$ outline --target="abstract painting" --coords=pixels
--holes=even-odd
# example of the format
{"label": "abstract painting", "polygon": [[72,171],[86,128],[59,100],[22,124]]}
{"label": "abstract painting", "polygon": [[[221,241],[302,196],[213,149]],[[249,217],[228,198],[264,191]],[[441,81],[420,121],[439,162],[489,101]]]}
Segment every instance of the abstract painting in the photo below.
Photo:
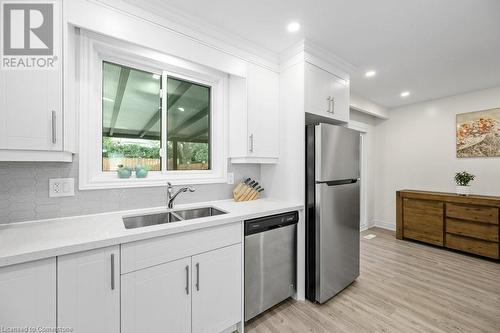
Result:
{"label": "abstract painting", "polygon": [[500,157],[500,108],[460,114],[456,115],[456,153],[458,158],[485,157]]}

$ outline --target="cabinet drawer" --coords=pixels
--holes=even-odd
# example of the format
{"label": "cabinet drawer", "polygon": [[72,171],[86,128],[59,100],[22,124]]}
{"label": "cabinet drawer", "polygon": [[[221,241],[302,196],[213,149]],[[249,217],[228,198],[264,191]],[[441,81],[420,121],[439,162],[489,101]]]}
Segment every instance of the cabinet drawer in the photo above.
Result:
{"label": "cabinet drawer", "polygon": [[149,267],[165,263],[215,249],[242,242],[242,223],[238,222],[232,224],[207,228],[166,236],[153,238],[125,244],[121,245],[121,273],[123,274]]}
{"label": "cabinet drawer", "polygon": [[449,248],[475,254],[492,258],[497,259],[499,258],[499,247],[498,243],[485,241],[446,233],[446,247]]}
{"label": "cabinet drawer", "polygon": [[497,225],[467,221],[461,220],[451,219],[447,218],[446,221],[446,229],[447,233],[453,233],[451,234],[466,236],[494,242],[498,242],[498,235],[499,229]]}
{"label": "cabinet drawer", "polygon": [[444,225],[443,208],[444,206],[442,202],[410,199],[404,199],[403,206],[403,237],[413,239],[432,244],[443,246],[443,229]]}
{"label": "cabinet drawer", "polygon": [[499,224],[498,212],[498,208],[493,207],[489,207],[468,205],[462,205],[447,203],[446,206],[446,216],[459,219],[475,221],[488,223],[495,224]]}

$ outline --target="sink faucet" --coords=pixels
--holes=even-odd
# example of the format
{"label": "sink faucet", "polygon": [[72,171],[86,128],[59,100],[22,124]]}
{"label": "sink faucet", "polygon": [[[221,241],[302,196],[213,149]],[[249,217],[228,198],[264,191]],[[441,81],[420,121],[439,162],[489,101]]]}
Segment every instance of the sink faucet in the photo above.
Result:
{"label": "sink faucet", "polygon": [[189,191],[190,192],[195,192],[195,188],[193,187],[183,187],[179,189],[174,193],[173,192],[173,187],[171,183],[169,181],[167,184],[167,196],[168,198],[167,203],[167,207],[172,210],[174,201],[179,194],[183,192]]}

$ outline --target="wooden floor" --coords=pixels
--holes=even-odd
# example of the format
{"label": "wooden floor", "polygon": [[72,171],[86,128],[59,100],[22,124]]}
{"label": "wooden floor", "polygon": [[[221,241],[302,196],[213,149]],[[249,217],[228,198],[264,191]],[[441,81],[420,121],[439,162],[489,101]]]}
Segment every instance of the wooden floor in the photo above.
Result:
{"label": "wooden floor", "polygon": [[361,239],[361,274],[357,281],[341,293],[323,305],[291,300],[279,305],[251,321],[246,326],[246,333],[283,332],[396,332],[400,333],[413,332],[500,332],[500,264],[470,256],[412,242],[396,240],[393,233],[385,230],[375,228],[364,232],[363,236],[369,233],[377,234],[376,238],[369,240]]}

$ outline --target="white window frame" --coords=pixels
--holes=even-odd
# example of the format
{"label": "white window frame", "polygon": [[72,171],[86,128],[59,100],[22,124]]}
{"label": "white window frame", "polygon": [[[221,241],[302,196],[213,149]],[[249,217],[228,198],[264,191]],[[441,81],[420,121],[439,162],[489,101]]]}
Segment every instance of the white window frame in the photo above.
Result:
{"label": "white window frame", "polygon": [[[165,186],[168,181],[175,185],[219,183],[227,183],[227,164],[228,153],[227,149],[228,117],[228,76],[224,73],[149,49],[86,31],[80,31],[78,80],[79,90],[79,189],[83,190],[94,189]],[[150,171],[147,178],[136,178],[134,174],[128,179],[119,179],[116,172],[102,171],[102,61],[110,62],[162,75],[162,141],[166,142],[167,135],[166,98],[167,76],[183,79],[211,87],[210,142],[210,170],[166,170],[167,156],[166,145],[162,145],[160,153],[164,171]]]}

